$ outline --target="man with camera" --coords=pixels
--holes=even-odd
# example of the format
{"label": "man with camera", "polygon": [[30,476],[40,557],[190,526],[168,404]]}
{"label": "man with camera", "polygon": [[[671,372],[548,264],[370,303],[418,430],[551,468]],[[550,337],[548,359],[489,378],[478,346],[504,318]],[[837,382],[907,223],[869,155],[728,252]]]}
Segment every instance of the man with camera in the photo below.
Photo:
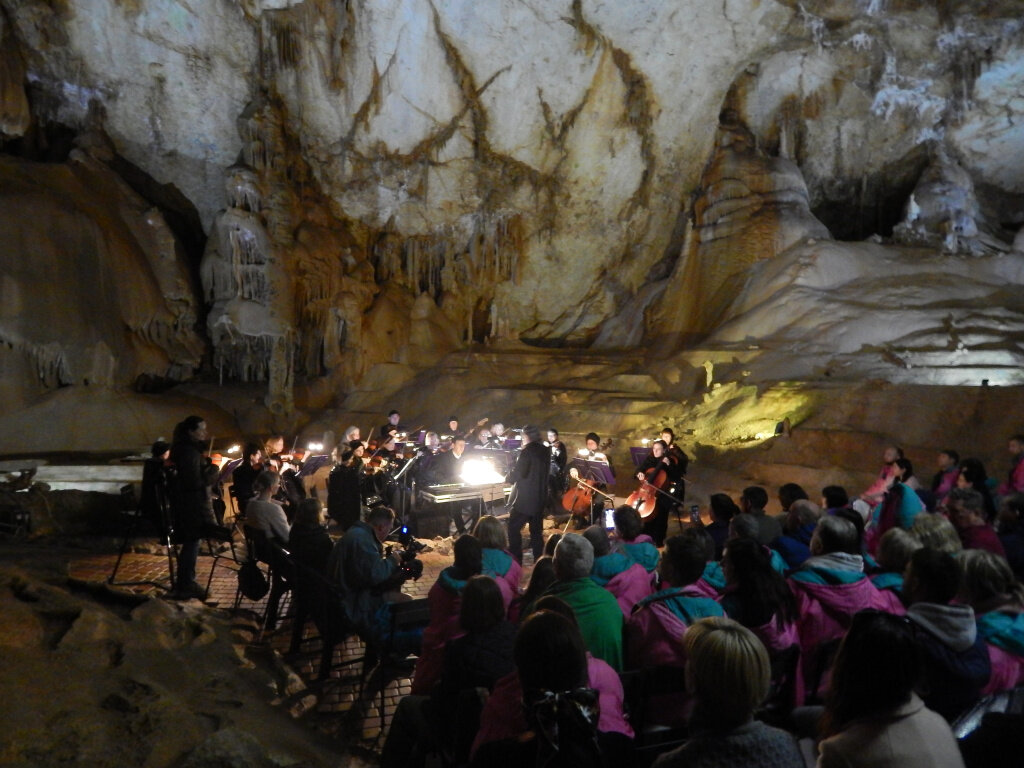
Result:
{"label": "man with camera", "polygon": [[[392,533],[395,513],[388,507],[374,507],[368,513],[365,521],[356,521],[335,544],[328,565],[328,574],[343,591],[343,605],[358,634],[364,639],[376,644],[384,642],[390,631],[390,607],[393,603],[409,601],[411,597],[401,592],[401,583],[410,578],[417,578],[422,572],[422,563],[415,559],[415,550],[407,545],[406,550],[392,551],[390,547],[385,550],[384,543]],[[402,633],[407,636],[392,639],[396,650],[412,652],[418,649],[421,632]]]}

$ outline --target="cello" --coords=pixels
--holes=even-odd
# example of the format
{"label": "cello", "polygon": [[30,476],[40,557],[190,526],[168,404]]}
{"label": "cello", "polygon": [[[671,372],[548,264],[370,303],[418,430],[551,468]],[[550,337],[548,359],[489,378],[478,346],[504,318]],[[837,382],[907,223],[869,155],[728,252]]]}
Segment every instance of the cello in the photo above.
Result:
{"label": "cello", "polygon": [[664,465],[660,464],[645,471],[644,478],[636,490],[627,498],[625,503],[636,510],[642,520],[650,517],[655,511],[658,493],[667,493],[661,489],[668,481],[668,472]]}

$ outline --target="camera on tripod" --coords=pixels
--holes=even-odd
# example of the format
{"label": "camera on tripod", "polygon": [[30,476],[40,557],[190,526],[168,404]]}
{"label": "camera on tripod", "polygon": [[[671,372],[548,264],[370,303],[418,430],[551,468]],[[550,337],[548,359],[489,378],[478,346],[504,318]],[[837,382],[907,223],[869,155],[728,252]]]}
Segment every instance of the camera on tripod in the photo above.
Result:
{"label": "camera on tripod", "polygon": [[403,525],[391,536],[402,546],[401,559],[398,567],[403,580],[417,580],[423,573],[423,563],[417,559],[417,555],[427,547],[416,539],[409,530],[408,526]]}

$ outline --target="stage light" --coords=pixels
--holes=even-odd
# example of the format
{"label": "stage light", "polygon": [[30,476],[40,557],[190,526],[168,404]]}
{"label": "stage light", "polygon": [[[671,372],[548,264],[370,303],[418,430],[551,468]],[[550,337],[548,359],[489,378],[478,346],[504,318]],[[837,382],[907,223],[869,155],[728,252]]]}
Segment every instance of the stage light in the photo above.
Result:
{"label": "stage light", "polygon": [[482,460],[468,460],[463,468],[460,476],[463,481],[470,485],[475,485],[499,483],[504,481],[504,476],[497,472],[490,462]]}
{"label": "stage light", "polygon": [[236,454],[240,452],[242,446],[235,444],[227,449],[227,453],[232,454]]}
{"label": "stage light", "polygon": [[319,442],[309,442],[306,449],[310,452],[315,452],[313,451],[319,452],[323,450],[323,443]]}

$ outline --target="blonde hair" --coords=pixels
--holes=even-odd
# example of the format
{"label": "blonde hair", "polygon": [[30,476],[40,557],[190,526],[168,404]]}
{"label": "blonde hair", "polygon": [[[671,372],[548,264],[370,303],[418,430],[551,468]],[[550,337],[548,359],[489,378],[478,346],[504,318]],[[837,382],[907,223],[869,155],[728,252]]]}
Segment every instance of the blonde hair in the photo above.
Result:
{"label": "blonde hair", "polygon": [[902,573],[914,552],[924,546],[919,538],[899,527],[894,527],[884,533],[879,541],[876,561],[887,571]]}
{"label": "blonde hair", "polygon": [[964,551],[958,559],[962,573],[961,594],[965,601],[976,608],[994,598],[1005,597],[1008,602],[1014,602],[1024,609],[1024,586],[1017,579],[1006,559],[986,550],[972,549]]}
{"label": "blonde hair", "polygon": [[921,542],[924,547],[948,553],[955,554],[963,550],[963,546],[958,534],[950,521],[940,514],[934,513],[923,513],[917,515],[909,532]]}
{"label": "blonde hair", "polygon": [[480,542],[482,547],[486,549],[496,549],[503,550],[508,547],[507,536],[504,525],[497,518],[492,515],[485,515],[478,520],[473,530],[473,534]]}
{"label": "blonde hair", "polygon": [[687,686],[697,699],[697,706],[709,722],[719,725],[734,727],[747,721],[769,693],[771,674],[770,660],[764,645],[751,631],[734,620],[718,617],[702,618],[690,626],[683,638],[687,659]]}

